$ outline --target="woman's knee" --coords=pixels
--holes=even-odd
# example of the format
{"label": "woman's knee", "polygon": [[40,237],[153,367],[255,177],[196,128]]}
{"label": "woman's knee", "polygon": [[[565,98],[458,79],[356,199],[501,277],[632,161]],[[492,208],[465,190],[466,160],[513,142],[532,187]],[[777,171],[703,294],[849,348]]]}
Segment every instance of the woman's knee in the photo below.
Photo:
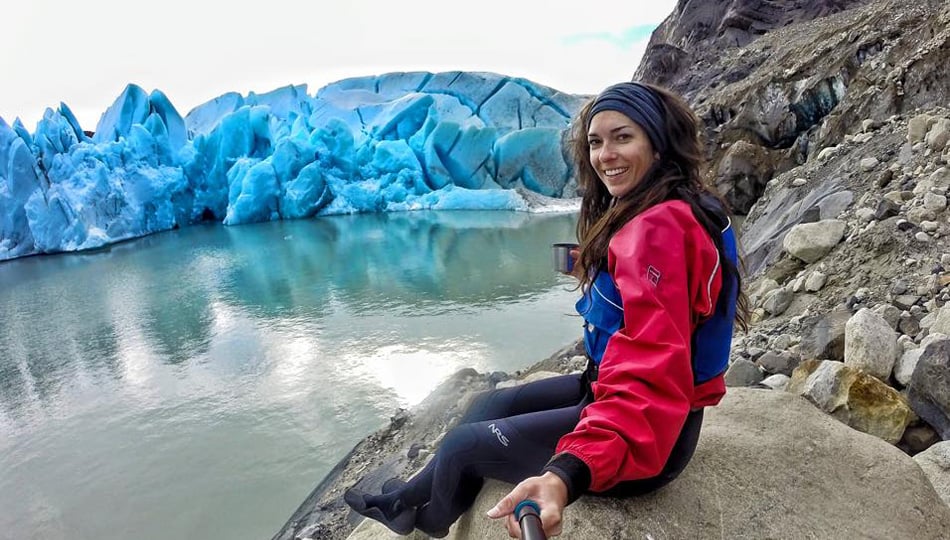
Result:
{"label": "woman's knee", "polygon": [[467,408],[462,420],[463,423],[468,423],[482,421],[507,415],[507,410],[516,393],[515,388],[506,388],[485,391],[478,394]]}
{"label": "woman's knee", "polygon": [[449,455],[469,451],[478,445],[478,438],[475,427],[478,424],[468,423],[463,423],[450,430],[444,437],[440,444],[439,449],[439,454]]}

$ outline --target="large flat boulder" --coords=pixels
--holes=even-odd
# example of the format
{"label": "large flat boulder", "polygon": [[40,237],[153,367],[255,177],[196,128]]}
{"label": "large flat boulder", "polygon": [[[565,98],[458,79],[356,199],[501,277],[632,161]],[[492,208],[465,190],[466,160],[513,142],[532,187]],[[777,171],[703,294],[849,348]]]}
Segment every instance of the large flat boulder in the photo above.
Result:
{"label": "large flat boulder", "polygon": [[[635,539],[651,538],[903,538],[919,540],[950,538],[950,508],[942,501],[914,459],[884,441],[852,429],[826,415],[800,397],[785,392],[733,387],[719,406],[708,410],[700,442],[692,462],[678,480],[650,496],[626,499],[583,497],[567,509],[563,537],[572,539],[595,538]],[[507,539],[503,526],[485,517],[485,512],[510,489],[510,485],[493,481],[487,483],[472,510],[453,527],[449,539]],[[363,523],[351,536],[364,540],[395,537],[374,523]]]}

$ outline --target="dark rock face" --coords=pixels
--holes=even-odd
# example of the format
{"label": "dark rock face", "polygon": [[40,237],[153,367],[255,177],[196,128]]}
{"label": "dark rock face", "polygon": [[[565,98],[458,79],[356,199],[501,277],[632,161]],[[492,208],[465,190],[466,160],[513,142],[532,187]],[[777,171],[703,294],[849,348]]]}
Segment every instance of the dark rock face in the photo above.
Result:
{"label": "dark rock face", "polygon": [[[687,89],[679,86],[683,83],[680,76],[693,61],[709,61],[709,57],[718,56],[725,49],[741,47],[774,29],[800,22],[808,21],[845,10],[858,5],[867,4],[871,0],[737,0],[713,2],[694,0],[680,0],[674,11],[655,32],[648,47],[648,52],[636,75],[636,79],[643,79],[670,86],[679,91]],[[737,80],[743,74],[739,70],[726,77]]]}
{"label": "dark rock face", "polygon": [[[866,118],[878,123],[893,115],[947,101],[950,96],[950,66],[944,61],[950,54],[950,5],[941,0],[908,3],[895,0],[740,0],[717,2],[681,0],[673,12],[655,32],[634,78],[667,86],[685,97],[698,113],[705,127],[710,175],[737,212],[746,214],[770,178],[805,162],[810,156],[839,142]],[[754,145],[757,151],[741,145],[739,154],[731,148],[739,143]]]}
{"label": "dark rock face", "polygon": [[912,380],[908,390],[908,398],[915,411],[923,419],[936,429],[943,439],[950,439],[950,341],[942,340],[930,344],[925,349],[913,374]]}
{"label": "dark rock face", "polygon": [[[748,213],[748,218],[743,225],[742,241],[745,252],[745,262],[747,270],[751,273],[756,273],[769,265],[777,262],[782,252],[782,241],[786,233],[796,225],[820,220],[821,214],[820,206],[822,202],[846,191],[843,180],[836,176],[830,176],[823,179],[810,189],[804,190],[779,186],[767,193],[760,190],[756,200],[762,199],[756,209]],[[741,209],[734,206],[734,210]]]}

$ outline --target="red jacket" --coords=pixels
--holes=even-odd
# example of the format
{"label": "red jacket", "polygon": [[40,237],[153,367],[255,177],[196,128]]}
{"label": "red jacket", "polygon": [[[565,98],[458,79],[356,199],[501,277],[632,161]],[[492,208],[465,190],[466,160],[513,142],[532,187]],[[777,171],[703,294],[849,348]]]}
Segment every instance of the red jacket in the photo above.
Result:
{"label": "red jacket", "polygon": [[688,204],[682,201],[669,201],[652,207],[629,222],[612,237],[608,251],[608,272],[613,278],[622,298],[625,325],[611,337],[600,365],[598,379],[592,385],[595,401],[585,408],[575,429],[559,439],[556,456],[566,452],[583,461],[590,473],[589,489],[596,492],[607,490],[619,482],[654,477],[662,471],[690,410],[717,404],[726,392],[722,375],[694,387],[691,363],[691,337],[698,324],[713,313],[722,282],[722,276],[717,249],[706,231],[694,216]]}

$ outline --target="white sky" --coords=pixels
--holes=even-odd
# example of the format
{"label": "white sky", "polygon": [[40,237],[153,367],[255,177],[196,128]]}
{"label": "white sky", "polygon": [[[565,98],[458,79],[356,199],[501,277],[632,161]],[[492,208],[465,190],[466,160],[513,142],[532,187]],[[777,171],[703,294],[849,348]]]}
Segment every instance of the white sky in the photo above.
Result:
{"label": "white sky", "polygon": [[183,116],[194,107],[226,92],[265,92],[290,84],[307,84],[310,95],[326,84],[343,78],[399,71],[488,71],[525,78],[571,93],[595,93],[610,84],[632,78],[651,32],[673,9],[677,0],[601,0],[587,4],[563,1],[480,0],[461,3],[448,0],[298,0],[170,0],[144,2],[140,0],[4,0],[0,11],[5,45],[0,60],[0,116],[9,123],[19,116],[31,133],[46,107],[56,107],[62,100],[74,111],[84,129],[93,130],[100,116],[131,81],[147,90],[162,89]]}

